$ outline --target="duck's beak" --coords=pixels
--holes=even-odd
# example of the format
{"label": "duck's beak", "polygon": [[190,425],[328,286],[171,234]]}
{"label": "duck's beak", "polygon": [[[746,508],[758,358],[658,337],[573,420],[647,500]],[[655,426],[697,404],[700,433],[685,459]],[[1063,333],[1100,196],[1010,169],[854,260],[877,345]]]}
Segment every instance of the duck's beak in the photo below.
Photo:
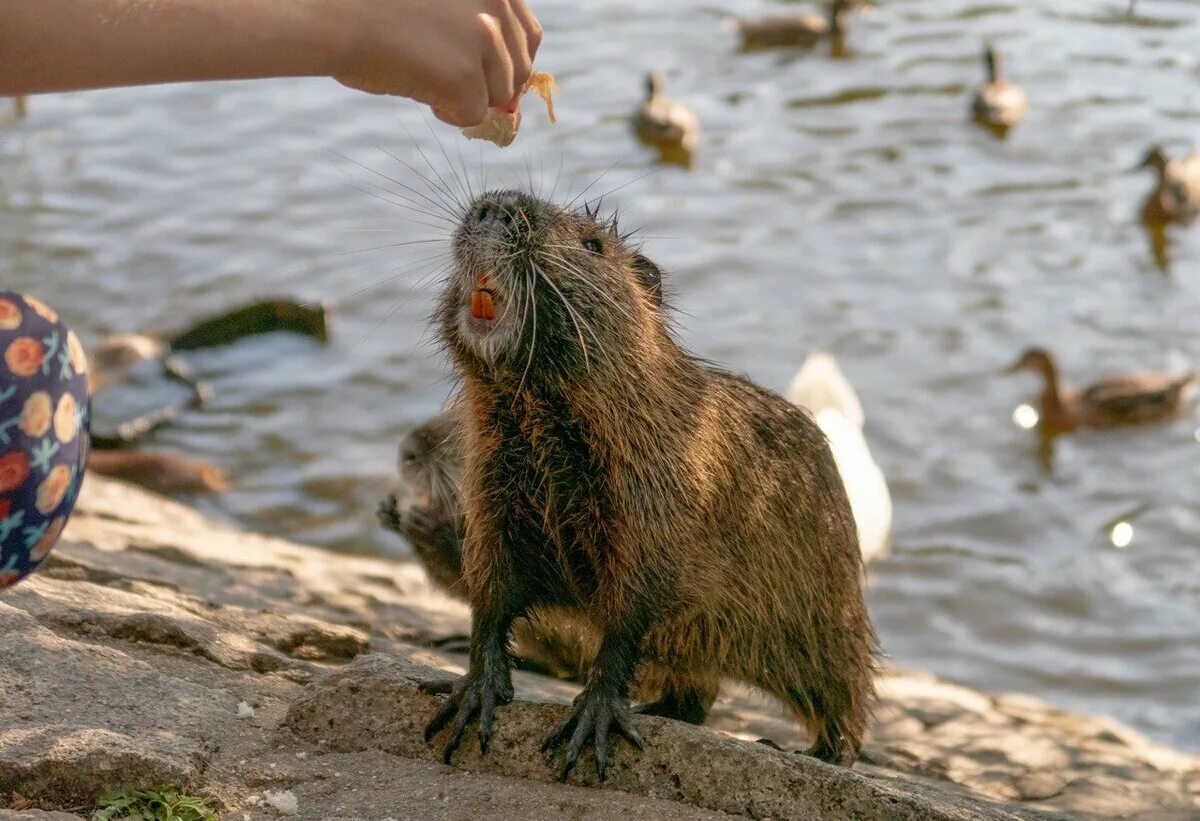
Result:
{"label": "duck's beak", "polygon": [[999,371],[1000,375],[1010,375],[1019,372],[1022,368],[1022,362],[1019,360],[1005,367]]}

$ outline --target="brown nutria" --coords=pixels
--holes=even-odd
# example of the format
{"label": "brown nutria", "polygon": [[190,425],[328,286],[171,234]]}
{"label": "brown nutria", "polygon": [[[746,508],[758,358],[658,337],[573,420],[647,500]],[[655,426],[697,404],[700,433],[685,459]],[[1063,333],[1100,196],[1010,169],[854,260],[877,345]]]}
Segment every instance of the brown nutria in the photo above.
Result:
{"label": "brown nutria", "polygon": [[399,496],[391,494],[381,501],[377,511],[378,519],[384,527],[401,535],[411,544],[432,582],[450,595],[465,599],[468,593],[462,574],[461,545],[463,522],[457,492],[459,461],[453,452],[458,437],[453,435],[460,415],[451,407],[414,429],[402,439],[399,449],[398,468],[400,479]]}
{"label": "brown nutria", "polygon": [[[453,405],[404,436],[399,449],[400,492],[383,498],[376,513],[382,526],[403,536],[411,545],[433,583],[451,596],[467,601],[468,593],[462,570],[462,551],[464,523],[458,485],[461,470],[460,437],[455,434],[462,421],[461,405]],[[584,679],[597,650],[595,638],[572,621],[519,618],[512,629],[518,667],[568,679]],[[708,692],[663,690],[664,683],[642,672],[633,691],[644,704],[638,711],[702,725],[716,696],[715,688]]]}
{"label": "brown nutria", "polygon": [[513,698],[508,643],[513,620],[524,614],[575,620],[598,635],[598,651],[572,713],[547,739],[546,749],[570,739],[562,777],[568,776],[586,742],[593,742],[599,777],[606,772],[610,729],[641,747],[629,705],[630,684],[639,665],[654,669],[675,689],[713,690],[722,675],[745,681],[783,700],[816,738],[809,754],[849,766],[857,757],[872,704],[875,640],[860,588],[861,562],[851,510],[829,447],[813,419],[781,397],[692,357],[675,342],[660,303],[660,270],[628,244],[613,222],[600,222],[592,211],[569,211],[521,192],[497,190],[471,202],[453,236],[454,261],[435,318],[462,381],[464,452],[462,495],[466,524],[463,564],[473,610],[469,668],[426,729],[427,739],[454,721],[444,755],[448,761],[477,715],[481,750],[490,742],[496,706]]}

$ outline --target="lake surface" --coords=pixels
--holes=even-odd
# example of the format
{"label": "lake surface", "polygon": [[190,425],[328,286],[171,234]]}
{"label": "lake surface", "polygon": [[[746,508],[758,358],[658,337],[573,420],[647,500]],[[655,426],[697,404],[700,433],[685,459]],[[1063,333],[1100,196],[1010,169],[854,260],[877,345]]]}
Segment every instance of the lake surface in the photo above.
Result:
{"label": "lake surface", "polygon": [[[0,125],[0,284],[42,295],[91,343],[110,332],[171,328],[259,295],[282,294],[335,302],[330,346],[296,338],[259,339],[186,357],[217,392],[212,406],[155,435],[153,445],[211,459],[235,477],[235,491],[202,506],[227,520],[339,551],[403,554],[408,547],[376,528],[372,510],[392,474],[397,437],[438,409],[450,389],[447,366],[427,328],[446,231],[433,220],[382,201],[423,180],[391,155],[450,184],[535,185],[573,196],[590,184],[642,231],[648,254],[669,270],[682,337],[693,350],[781,390],[811,348],[832,350],[863,397],[874,454],[889,477],[896,503],[895,554],[872,571],[871,609],[890,657],[985,689],[1029,691],[1071,708],[1116,715],[1158,738],[1200,750],[1200,448],[1191,419],[1151,429],[1084,434],[1061,443],[1052,471],[1039,467],[1031,435],[1011,423],[1012,407],[1036,393],[1033,377],[996,374],[1032,342],[1055,348],[1067,373],[1081,380],[1117,369],[1162,366],[1171,353],[1200,357],[1200,236],[1178,231],[1171,270],[1156,268],[1135,216],[1150,178],[1126,172],[1154,140],[1184,150],[1200,130],[1200,3],[1143,0],[1130,20],[1124,0],[1063,0],[1054,3],[896,0],[857,22],[850,59],[737,54],[724,15],[777,12],[782,6],[739,0],[708,9],[681,2],[606,4],[543,0],[535,4],[548,34],[538,65],[556,74],[563,91],[555,128],[530,104],[524,131],[511,149],[467,142],[409,102],[364,96],[320,80],[137,89],[35,98],[25,123]],[[695,170],[661,169],[635,144],[625,122],[650,67],[666,71],[670,93],[694,106],[705,127]],[[1031,97],[1031,115],[1004,143],[967,124],[965,115],[984,37],[993,37]],[[113,423],[167,395],[169,388],[105,394],[98,416]],[[1137,510],[1129,546],[1113,547],[1107,528]]]}

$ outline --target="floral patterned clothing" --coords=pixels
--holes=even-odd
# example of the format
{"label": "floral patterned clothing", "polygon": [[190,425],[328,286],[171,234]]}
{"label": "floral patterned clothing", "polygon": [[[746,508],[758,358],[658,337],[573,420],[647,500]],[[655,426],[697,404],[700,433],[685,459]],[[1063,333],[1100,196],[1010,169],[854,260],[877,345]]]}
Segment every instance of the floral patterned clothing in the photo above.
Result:
{"label": "floral patterned clothing", "polygon": [[90,411],[86,353],[75,334],[65,327],[51,308],[34,297],[0,290],[0,590],[17,582],[41,565],[60,535],[79,492],[89,450],[89,421]]}

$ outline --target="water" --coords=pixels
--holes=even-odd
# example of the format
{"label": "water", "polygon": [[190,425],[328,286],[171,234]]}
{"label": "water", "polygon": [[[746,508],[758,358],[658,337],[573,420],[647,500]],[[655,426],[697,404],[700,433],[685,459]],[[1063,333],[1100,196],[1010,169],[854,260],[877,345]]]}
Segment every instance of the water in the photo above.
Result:
{"label": "water", "polygon": [[[412,186],[422,182],[377,146],[430,173],[419,151],[448,179],[460,156],[472,184],[528,181],[574,195],[602,174],[592,193],[627,185],[609,198],[645,234],[648,253],[670,271],[682,335],[692,349],[781,389],[812,347],[833,350],[863,397],[872,449],[891,480],[897,511],[894,556],[873,572],[872,611],[890,656],[990,690],[1027,690],[1076,709],[1114,714],[1162,739],[1200,750],[1200,515],[1196,508],[1200,450],[1191,420],[1140,431],[1081,435],[1060,445],[1053,471],[1040,469],[1031,437],[1010,422],[1012,408],[1035,390],[1030,377],[1000,378],[996,372],[1034,341],[1058,349],[1066,372],[1082,378],[1120,368],[1162,366],[1169,350],[1199,357],[1200,237],[1179,231],[1170,272],[1155,267],[1134,215],[1150,179],[1125,172],[1154,140],[1190,145],[1200,125],[1200,3],[1143,0],[1131,22],[1123,0],[1072,0],[1052,3],[892,0],[856,26],[851,60],[736,54],[722,14],[776,11],[780,7],[742,0],[704,11],[682,2],[614,5],[544,0],[536,5],[548,33],[539,64],[561,81],[560,125],[547,127],[533,104],[519,142],[506,151],[466,142],[407,102],[363,96],[321,80],[123,90],[33,99],[29,121],[0,128],[0,283],[47,297],[90,342],[109,332],[184,326],[188,320],[267,293],[336,300],[331,345],[275,337],[187,356],[217,391],[213,406],[154,436],[154,445],[208,457],[236,477],[236,491],[204,504],[208,511],[248,526],[347,552],[400,553],[406,548],[374,526],[373,507],[392,470],[397,436],[436,410],[450,390],[445,363],[427,331],[441,228],[358,190],[388,183],[355,161]],[[623,119],[639,98],[643,70],[665,69],[671,94],[694,105],[705,127],[696,171],[661,170],[634,144]],[[1031,98],[1030,118],[1003,144],[964,122],[984,37],[995,37]],[[1117,518],[1140,509],[1127,547],[1113,547],[1109,531]],[[99,409],[111,421],[139,407],[113,393]]]}

